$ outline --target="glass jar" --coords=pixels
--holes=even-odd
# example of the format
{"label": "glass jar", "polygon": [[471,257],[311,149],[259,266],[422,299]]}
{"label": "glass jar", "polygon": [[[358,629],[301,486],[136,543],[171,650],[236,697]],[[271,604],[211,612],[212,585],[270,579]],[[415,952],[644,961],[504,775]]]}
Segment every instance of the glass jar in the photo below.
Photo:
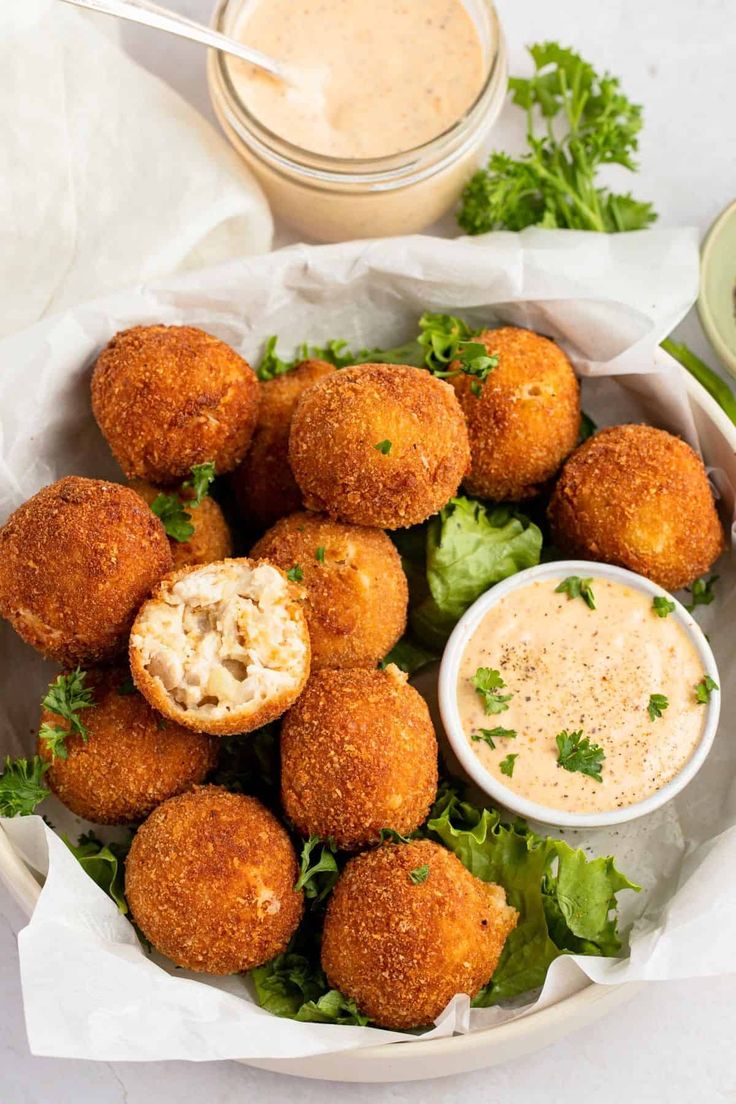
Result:
{"label": "glass jar", "polygon": [[[484,141],[503,104],[507,88],[506,48],[496,12],[491,0],[465,0],[483,47],[486,72],[483,87],[471,108],[446,131],[418,147],[388,156],[361,160],[331,157],[305,150],[279,137],[259,122],[236,93],[225,54],[209,51],[208,80],[213,108],[227,136],[262,185],[275,215],[311,239],[330,241],[417,233],[438,219],[457,201],[463,186],[478,163]],[[214,26],[224,34],[233,34],[248,0],[220,0],[214,16]]]}

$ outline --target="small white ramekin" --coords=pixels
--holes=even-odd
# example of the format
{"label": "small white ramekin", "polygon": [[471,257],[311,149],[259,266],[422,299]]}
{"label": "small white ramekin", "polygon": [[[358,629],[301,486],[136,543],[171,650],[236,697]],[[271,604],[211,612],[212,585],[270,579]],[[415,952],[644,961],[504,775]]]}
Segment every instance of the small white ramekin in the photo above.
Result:
{"label": "small white ramekin", "polygon": [[[461,659],[471,637],[487,612],[508,594],[534,581],[546,579],[561,580],[571,575],[604,579],[625,584],[652,596],[671,595],[644,577],[621,568],[597,562],[568,560],[547,563],[520,572],[489,589],[467,610],[451,634],[441,661],[438,690],[440,711],[448,740],[464,771],[494,802],[527,819],[559,827],[584,828],[610,826],[638,818],[657,809],[673,798],[695,777],[710,751],[718,725],[721,695],[719,690],[713,690],[706,708],[706,720],[701,738],[694,752],[675,777],[652,795],[623,809],[607,812],[578,814],[548,807],[524,798],[500,782],[485,768],[469,744],[461,722],[457,700],[457,681]],[[676,608],[670,615],[680,623],[700,656],[704,675],[708,675],[720,686],[718,671],[712,651],[702,631],[685,608],[674,599]]]}

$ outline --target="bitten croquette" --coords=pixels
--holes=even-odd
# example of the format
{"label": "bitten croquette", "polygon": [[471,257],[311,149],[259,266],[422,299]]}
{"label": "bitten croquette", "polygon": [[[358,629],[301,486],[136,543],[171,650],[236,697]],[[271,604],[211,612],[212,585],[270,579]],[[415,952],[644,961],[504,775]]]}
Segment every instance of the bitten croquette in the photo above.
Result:
{"label": "bitten croquette", "polygon": [[[182,541],[169,538],[174,570],[185,566],[205,564],[230,557],[232,553],[232,539],[229,527],[217,502],[209,495],[205,495],[197,507],[188,507],[187,499],[193,497],[193,491],[181,488],[178,492],[184,508],[190,515],[190,523],[194,531],[187,541]],[[133,480],[129,486],[150,506],[160,493],[171,493],[139,480]]]}
{"label": "bitten croquette", "polygon": [[288,457],[290,428],[293,413],[302,394],[310,386],[336,370],[333,365],[321,360],[307,360],[298,364],[292,371],[260,384],[260,403],[257,422],[250,448],[244,460],[231,475],[231,483],[244,520],[251,530],[258,531],[271,526],[280,518],[300,509],[302,505],[302,497],[291,470]]}
{"label": "bitten croquette", "polygon": [[138,613],[130,634],[129,657],[133,679],[150,704],[166,717],[190,729],[222,736],[249,732],[281,716],[296,700],[308,678],[310,667],[310,643],[303,607],[303,591],[277,567],[267,562],[233,558],[202,566],[183,568],[164,577]]}
{"label": "bitten croquette", "polygon": [[459,373],[451,379],[467,422],[471,454],[471,470],[464,480],[464,487],[470,495],[495,501],[520,501],[537,495],[556,474],[577,443],[581,419],[579,385],[569,359],[556,343],[536,333],[515,326],[482,332],[477,338],[498,361],[481,386],[470,375]]}
{"label": "bitten croquette", "polygon": [[195,971],[221,975],[244,971],[266,962],[286,948],[303,912],[303,894],[293,888],[299,875],[296,854],[287,833],[275,816],[253,797],[231,793],[217,786],[204,786],[160,804],[136,832],[126,863],[125,893],[134,920],[156,949],[180,966]]}
{"label": "bitten croquette", "polygon": [[465,420],[452,388],[426,371],[403,365],[365,364],[334,373],[308,389],[300,399],[292,419],[288,457],[306,507],[352,524],[391,529],[419,524],[444,506],[457,490],[469,467],[470,454]]}
{"label": "bitten croquette", "polygon": [[98,424],[126,477],[166,486],[186,478],[194,465],[213,461],[218,475],[230,471],[241,461],[248,449],[257,417],[259,395],[257,378],[249,364],[224,342],[192,326],[140,326],[118,333],[100,353],[92,375],[92,409]]}
{"label": "bitten croquette", "polygon": [[384,1028],[403,1029],[430,1025],[457,992],[474,996],[492,977],[505,943],[519,916],[507,903],[503,888],[474,877],[454,854],[432,841],[388,844],[357,856],[347,864],[330,897],[325,920],[321,954],[322,965],[330,985],[355,1001],[360,1011]]}
{"label": "bitten croquette", "polygon": [[723,549],[724,537],[703,463],[684,441],[663,430],[640,424],[607,427],[582,444],[565,464],[548,509],[554,541],[565,554],[619,565],[641,574],[671,591],[688,585],[709,569]]}
{"label": "bitten croquette", "polygon": [[333,839],[340,848],[351,850],[379,841],[381,828],[391,828],[405,836],[425,821],[437,791],[437,742],[426,702],[397,667],[390,665],[385,669],[320,670],[311,677],[302,695],[283,720],[281,736],[281,792],[284,811],[301,835]]}
{"label": "bitten croquette", "polygon": [[162,524],[131,489],[105,481],[69,476],[40,490],[12,514],[0,532],[0,612],[27,643],[66,668],[108,661],[125,648],[129,629],[141,603],[172,564],[171,550]]}
{"label": "bitten croquette", "polygon": [[301,583],[306,593],[305,608],[312,649],[312,671],[327,667],[374,667],[396,644],[405,630],[408,604],[408,586],[399,555],[390,538],[383,531],[336,522],[322,515],[299,512],[282,519],[258,541],[251,551],[253,558],[265,558],[286,571],[297,568],[302,576]]}
{"label": "bitten croquette", "polygon": [[[154,711],[132,685],[127,667],[87,669],[83,684],[92,692],[93,704],[84,710],[81,718],[87,731],[86,739],[76,733],[67,735],[64,743],[67,758],[52,755],[46,742],[39,734],[38,753],[50,766],[45,777],[53,793],[76,815],[98,824],[125,824],[140,822],[161,802],[202,782],[215,765],[219,741],[214,737],[194,733],[166,720]],[[56,713],[43,708],[40,722],[69,731],[69,723]]]}

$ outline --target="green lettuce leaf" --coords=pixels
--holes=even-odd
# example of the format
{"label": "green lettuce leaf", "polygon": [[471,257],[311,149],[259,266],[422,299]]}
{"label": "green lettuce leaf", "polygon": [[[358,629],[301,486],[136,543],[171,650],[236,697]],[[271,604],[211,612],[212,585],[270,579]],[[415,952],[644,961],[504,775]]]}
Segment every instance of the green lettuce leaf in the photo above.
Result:
{"label": "green lettuce leaf", "polygon": [[259,1005],[277,1016],[291,1018],[304,1022],[311,1022],[366,1025],[371,1021],[359,1012],[354,1001],[343,996],[339,991],[329,988],[326,978],[318,963],[318,953],[310,957],[300,953],[287,951],[261,966],[251,970],[248,975],[253,983]]}
{"label": "green lettuce leaf", "polygon": [[120,912],[124,914],[128,913],[128,906],[124,894],[124,862],[129,846],[124,844],[116,843],[104,844],[94,833],[90,832],[80,836],[78,843],[73,845],[65,835],[61,837],[64,842],[88,875],[116,904]]}
{"label": "green lettuce leaf", "polygon": [[488,1006],[543,986],[549,964],[564,952],[615,957],[621,949],[616,917],[617,893],[624,889],[640,889],[619,872],[611,857],[590,859],[563,841],[536,835],[523,822],[503,823],[497,811],[480,810],[461,800],[450,790],[437,802],[427,826],[478,878],[504,886],[509,903],[519,911],[519,922],[508,938],[494,976],[474,1000],[476,1006]]}
{"label": "green lettuce leaf", "polygon": [[408,636],[403,636],[379,664],[381,668],[394,664],[410,676],[428,664],[439,659],[440,653],[436,650],[431,650],[421,645]]}
{"label": "green lettuce leaf", "polygon": [[509,505],[488,506],[468,497],[456,497],[428,524],[426,538],[426,576],[430,594],[412,613],[412,627],[423,643],[436,648],[443,645],[456,622],[473,602],[492,585],[524,569],[539,564],[542,545],[541,530],[524,515]]}

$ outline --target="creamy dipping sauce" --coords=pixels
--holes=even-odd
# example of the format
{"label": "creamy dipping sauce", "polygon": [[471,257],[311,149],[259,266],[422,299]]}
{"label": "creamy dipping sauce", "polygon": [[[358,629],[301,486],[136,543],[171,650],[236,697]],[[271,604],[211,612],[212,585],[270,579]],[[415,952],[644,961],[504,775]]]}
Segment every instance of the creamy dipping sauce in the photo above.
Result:
{"label": "creamy dipping sauce", "polygon": [[236,59],[227,60],[237,95],[260,122],[282,138],[312,152],[340,158],[369,158],[386,156],[421,145],[445,131],[469,109],[481,91],[487,67],[482,46],[472,18],[460,0],[330,0],[300,4],[288,0],[253,0],[245,5],[233,37],[285,63],[295,74],[295,82],[289,85]]}
{"label": "creamy dipping sauce", "polygon": [[[652,607],[652,596],[620,583],[592,577],[596,609],[590,609],[584,600],[554,591],[561,579],[541,579],[511,592],[489,609],[467,644],[460,663],[457,688],[459,714],[468,743],[486,769],[503,785],[535,803],[572,813],[610,812],[635,804],[659,790],[677,774],[693,754],[703,734],[709,707],[696,701],[695,688],[705,675],[699,653],[674,615],[658,618]],[[564,730],[579,731],[606,753],[600,769],[601,780],[559,767],[556,735]],[[479,667],[496,669],[507,684],[496,693],[511,696],[504,711],[489,715],[471,680]],[[494,736],[495,749],[472,735],[498,727],[516,732],[516,737]],[[660,716],[650,720],[648,707],[653,694],[664,695],[669,703]],[[511,777],[500,768],[509,755],[515,755]]]}

